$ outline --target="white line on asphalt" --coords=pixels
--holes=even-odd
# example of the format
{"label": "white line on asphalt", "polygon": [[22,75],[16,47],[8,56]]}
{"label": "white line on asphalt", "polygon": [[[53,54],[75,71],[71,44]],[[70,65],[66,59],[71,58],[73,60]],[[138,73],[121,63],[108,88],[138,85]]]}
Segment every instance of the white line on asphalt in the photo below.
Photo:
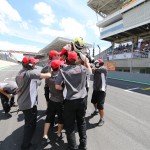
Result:
{"label": "white line on asphalt", "polygon": [[5,78],[4,81],[8,80],[10,78]]}
{"label": "white line on asphalt", "polygon": [[141,89],[138,87],[134,88],[133,88],[125,90],[123,91],[132,91],[137,89]]}
{"label": "white line on asphalt", "polygon": [[119,112],[119,113],[123,113],[122,114],[127,116],[139,123],[147,127],[148,128],[150,128],[150,125],[143,121],[139,120],[139,118],[137,118],[134,116],[130,114],[115,107],[107,103],[105,104],[107,105],[113,109]]}
{"label": "white line on asphalt", "polygon": [[132,91],[124,90],[124,91],[132,93],[135,93]]}

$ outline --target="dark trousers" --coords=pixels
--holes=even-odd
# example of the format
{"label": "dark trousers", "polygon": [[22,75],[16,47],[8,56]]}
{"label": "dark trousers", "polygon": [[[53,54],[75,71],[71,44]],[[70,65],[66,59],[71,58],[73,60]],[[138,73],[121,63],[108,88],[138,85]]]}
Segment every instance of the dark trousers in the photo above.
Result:
{"label": "dark trousers", "polygon": [[48,103],[49,100],[49,93],[50,95],[49,91],[49,87],[44,87],[44,92],[45,98]]}
{"label": "dark trousers", "polygon": [[12,97],[10,101],[9,101],[8,97],[1,93],[0,94],[0,95],[2,106],[6,114],[7,113],[11,110],[10,109],[14,103],[14,97]]}
{"label": "dark trousers", "polygon": [[85,147],[87,143],[86,128],[85,114],[86,112],[86,98],[84,99],[69,100],[65,100],[64,105],[64,123],[67,137],[68,145],[70,150],[74,150],[78,149],[77,142],[76,144],[75,129],[75,121],[77,122],[77,126],[80,140],[80,146],[81,144],[84,148]]}
{"label": "dark trousers", "polygon": [[23,110],[24,117],[25,119],[24,132],[22,144],[21,148],[24,149],[28,149],[31,143],[31,140],[33,136],[36,126],[37,116],[37,106],[34,106],[33,108],[25,110]]}

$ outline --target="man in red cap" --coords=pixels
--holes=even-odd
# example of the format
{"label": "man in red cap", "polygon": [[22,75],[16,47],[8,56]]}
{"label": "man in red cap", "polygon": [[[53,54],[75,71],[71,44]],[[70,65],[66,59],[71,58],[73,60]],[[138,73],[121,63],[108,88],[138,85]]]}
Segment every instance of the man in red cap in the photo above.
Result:
{"label": "man in red cap", "polygon": [[63,128],[63,100],[64,100],[63,96],[63,92],[55,88],[55,82],[56,78],[58,75],[60,68],[62,64],[62,61],[58,60],[52,60],[51,63],[52,73],[51,71],[51,76],[48,80],[48,84],[49,88],[51,94],[50,99],[48,103],[47,115],[45,121],[44,129],[44,133],[42,143],[43,146],[47,144],[48,140],[48,132],[49,128],[53,122],[53,117],[54,119],[56,112],[58,116],[58,129],[57,136],[56,140],[58,140],[62,138],[62,134],[61,132]]}
{"label": "man in red cap", "polygon": [[[104,123],[104,105],[106,93],[106,89],[107,85],[106,83],[107,75],[107,71],[105,66],[104,68],[104,63],[102,59],[98,59],[100,60],[95,61],[95,69],[93,69],[93,75],[94,73],[93,82],[93,92],[91,100],[91,103],[94,105],[95,111],[91,114],[94,115],[98,113],[99,113],[100,117],[100,119],[98,123],[98,126],[102,126]],[[98,108],[98,111],[97,110]]]}
{"label": "man in red cap", "polygon": [[17,103],[18,101],[19,110],[23,111],[24,116],[25,120],[24,131],[23,139],[21,147],[21,150],[28,150],[31,146],[31,140],[34,133],[36,127],[37,113],[37,91],[38,83],[39,79],[48,78],[52,75],[49,73],[41,73],[37,71],[34,70],[35,65],[39,60],[34,58],[30,56],[25,56],[22,60],[22,65],[23,67],[19,72],[16,77],[16,82],[18,86],[18,90],[17,92],[18,96]]}
{"label": "man in red cap", "polygon": [[[49,53],[49,62],[45,65],[41,71],[41,73],[46,73],[51,72],[51,68],[50,70],[51,67],[50,66],[52,60],[59,59],[59,55],[58,51],[54,50],[51,50]],[[44,90],[45,92],[44,96],[45,94],[46,104],[48,108],[49,94],[50,96],[48,84],[48,79],[45,79],[45,83]]]}
{"label": "man in red cap", "polygon": [[[87,146],[86,126],[85,116],[86,110],[86,104],[87,92],[86,88],[87,76],[88,72],[92,74],[92,71],[88,62],[85,62],[85,66],[81,65],[76,65],[77,60],[78,62],[78,57],[76,52],[72,51],[68,53],[68,66],[67,66],[62,69],[60,69],[60,71],[56,79],[56,89],[61,90],[63,90],[64,100],[64,124],[66,132],[69,150],[75,150],[79,148],[80,149],[85,150],[87,149],[86,144]],[[75,135],[75,121],[77,121],[77,125],[80,139],[80,143],[78,148]],[[64,86],[61,86],[63,82]]]}

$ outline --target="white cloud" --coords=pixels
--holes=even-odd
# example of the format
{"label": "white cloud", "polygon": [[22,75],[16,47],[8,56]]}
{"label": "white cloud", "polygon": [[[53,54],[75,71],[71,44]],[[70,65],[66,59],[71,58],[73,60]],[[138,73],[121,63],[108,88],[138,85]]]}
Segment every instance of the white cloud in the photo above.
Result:
{"label": "white cloud", "polygon": [[42,2],[38,2],[40,3],[35,4],[34,8],[37,12],[39,14],[42,16],[42,19],[40,19],[40,22],[44,24],[45,25],[50,25],[56,21],[55,16],[52,11],[51,6],[46,4],[47,3]]}
{"label": "white cloud", "polygon": [[23,21],[20,23],[20,28],[22,29],[29,30],[29,24],[27,22]]}
{"label": "white cloud", "polygon": [[100,35],[100,30],[96,25],[96,23],[91,20],[88,20],[86,24],[86,27],[92,30],[97,37],[101,36]]}
{"label": "white cloud", "polygon": [[[93,11],[93,16],[88,7],[85,2],[81,1],[69,0],[64,0],[63,3],[59,0],[55,3],[58,3],[63,7],[69,10],[70,14],[66,14],[69,16],[74,15],[79,16],[79,19],[75,20],[75,19],[70,17],[61,19],[58,24],[56,17],[52,10],[51,6],[46,4],[47,3],[40,2],[34,5],[34,8],[40,16],[40,21],[45,25],[50,25],[53,23],[57,23],[57,24],[54,24],[54,28],[48,28],[49,26],[44,27],[44,26],[39,29],[39,26],[33,24],[35,23],[30,20],[27,21],[23,20],[23,16],[21,17],[17,10],[16,10],[9,4],[7,0],[0,0],[0,36],[6,33],[8,37],[9,35],[20,38],[36,42],[42,44],[40,43],[46,44],[50,43],[52,40],[58,36],[74,39],[73,38],[80,36],[87,40],[89,39],[91,40],[90,42],[96,39],[94,38],[98,36],[99,32],[97,27],[96,28],[96,24],[91,21],[86,22],[86,20],[92,18],[90,19],[96,20],[96,17]],[[20,45],[11,43],[6,43],[6,40],[5,43],[2,48],[1,44],[0,46],[3,50],[5,47],[13,49],[22,49],[26,51],[30,50],[34,50],[38,49],[39,51],[38,47],[29,45],[28,46],[24,45]],[[91,29],[97,36],[93,36],[93,34],[88,34],[86,30],[87,29]],[[80,5],[81,3],[85,3],[85,5]],[[51,0],[47,2],[51,3]],[[65,11],[64,14],[65,16]]]}
{"label": "white cloud", "polygon": [[86,35],[86,31],[84,25],[83,25],[78,22],[73,18],[69,18],[71,17],[67,18],[62,18],[62,19],[59,24],[60,28],[60,30],[57,30],[46,27],[42,27],[40,32],[38,33],[41,34],[48,35],[54,37],[58,36],[63,37],[69,38],[82,37],[84,38]]}
{"label": "white cloud", "polygon": [[20,15],[17,10],[16,10],[8,3],[9,2],[5,0],[1,0],[0,3],[1,3],[0,6],[0,33],[4,34],[5,33],[9,35],[15,35],[17,30],[17,32],[20,31],[21,33],[22,29],[28,30],[29,29],[28,27],[28,23],[22,20],[21,16]]}
{"label": "white cloud", "polygon": [[30,45],[16,44],[6,41],[0,41],[0,49],[5,50],[11,50],[22,51],[33,52],[37,52],[42,49],[36,46]]}
{"label": "white cloud", "polygon": [[90,18],[94,20],[95,22],[97,19],[97,18],[94,11],[87,5],[87,0],[63,0],[63,2],[62,4],[62,0],[57,0],[57,4],[58,2],[60,6],[61,4],[61,7],[66,7],[67,10],[72,10],[70,11],[76,13],[76,16],[79,16],[80,20],[82,18],[85,20],[90,19]]}
{"label": "white cloud", "polygon": [[15,21],[22,21],[22,19],[18,12],[13,8],[12,7],[6,0],[1,0],[0,3],[1,3],[0,6],[0,16],[1,14],[4,18],[5,17],[10,20]]}
{"label": "white cloud", "polygon": [[43,27],[42,27],[40,32],[39,30],[39,34],[47,35],[50,36],[55,37],[60,36],[61,38],[64,34],[64,31],[55,30],[47,27]]}
{"label": "white cloud", "polygon": [[9,33],[9,30],[6,25],[5,22],[0,19],[0,33],[4,34],[5,33]]}
{"label": "white cloud", "polygon": [[64,30],[66,38],[67,37],[74,38],[79,36],[84,38],[86,35],[86,31],[84,25],[81,24],[73,18],[67,17],[69,18],[62,18],[62,19],[59,24],[62,29]]}

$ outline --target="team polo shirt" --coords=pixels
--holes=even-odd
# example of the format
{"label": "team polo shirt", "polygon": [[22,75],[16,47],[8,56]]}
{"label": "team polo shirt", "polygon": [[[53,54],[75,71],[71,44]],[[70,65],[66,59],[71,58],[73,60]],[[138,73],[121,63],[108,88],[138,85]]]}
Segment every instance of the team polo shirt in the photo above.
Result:
{"label": "team polo shirt", "polygon": [[88,69],[82,65],[67,65],[69,66],[64,67],[66,68],[60,69],[60,71],[56,79],[56,84],[61,85],[64,81],[64,88],[63,93],[64,99],[71,100],[82,98],[85,98],[83,97],[87,96],[87,89],[86,91],[87,79]]}
{"label": "team polo shirt", "polygon": [[[50,66],[50,62],[49,62],[42,68],[41,73],[46,73],[50,72],[51,68]],[[45,82],[45,87],[48,87],[48,79],[46,77]]]}
{"label": "team polo shirt", "polygon": [[104,91],[105,93],[107,85],[106,83],[107,71],[105,67],[103,66],[99,68],[94,70],[94,75],[93,80],[94,78],[93,83],[93,89],[97,91]]}
{"label": "team polo shirt", "polygon": [[41,73],[34,70],[28,70],[24,68],[18,73],[18,75],[16,77],[16,82],[18,86],[18,100],[17,98],[18,105],[20,110],[24,110],[32,108],[35,104],[36,106],[37,100],[37,94],[38,80],[40,79]]}
{"label": "team polo shirt", "polygon": [[4,81],[6,82],[1,82],[0,85],[1,89],[2,88],[4,89],[2,90],[8,94],[14,94],[15,96],[16,92],[17,88],[18,88],[16,82],[14,81]]}
{"label": "team polo shirt", "polygon": [[57,77],[59,72],[57,71],[52,71],[51,77],[49,79],[48,77],[48,82],[49,90],[51,94],[50,100],[56,102],[63,102],[64,98],[63,97],[63,91],[59,90],[58,91],[55,87],[56,76]]}

